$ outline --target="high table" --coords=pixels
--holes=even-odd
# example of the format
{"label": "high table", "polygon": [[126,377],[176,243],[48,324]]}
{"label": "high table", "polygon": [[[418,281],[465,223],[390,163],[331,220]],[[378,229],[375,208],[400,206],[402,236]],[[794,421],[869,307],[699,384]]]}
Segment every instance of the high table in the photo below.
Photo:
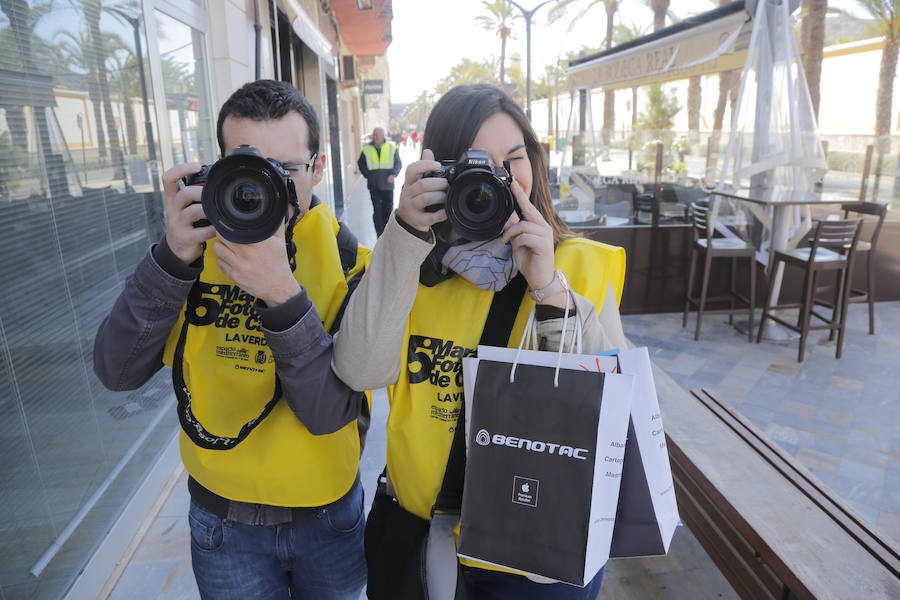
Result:
{"label": "high table", "polygon": [[[711,190],[709,195],[773,207],[770,248],[769,253],[769,277],[775,278],[772,297],[766,299],[770,306],[776,304],[781,289],[783,270],[783,264],[779,265],[777,272],[771,272],[775,251],[788,250],[790,237],[788,211],[791,207],[835,204],[842,205],[860,203],[859,199],[840,194],[808,192],[786,187],[775,187],[763,188],[745,187],[732,190]],[[766,339],[780,340],[789,339],[797,336],[775,324],[770,324],[766,329]]]}

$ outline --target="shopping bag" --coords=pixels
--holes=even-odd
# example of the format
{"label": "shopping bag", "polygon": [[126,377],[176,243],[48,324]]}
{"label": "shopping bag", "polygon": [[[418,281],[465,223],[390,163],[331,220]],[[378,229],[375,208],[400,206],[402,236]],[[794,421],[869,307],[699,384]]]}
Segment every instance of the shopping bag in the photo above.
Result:
{"label": "shopping bag", "polygon": [[634,388],[618,505],[610,557],[615,558],[663,555],[667,553],[679,519],[664,430],[647,347],[641,347],[618,353],[618,363],[621,373],[634,376]]}
{"label": "shopping bag", "polygon": [[[589,582],[608,559],[618,497],[634,378],[628,375],[596,372],[594,356],[520,350],[479,345],[478,357],[463,360],[468,438],[468,446],[458,556],[582,586]],[[522,340],[530,334],[531,319]]]}

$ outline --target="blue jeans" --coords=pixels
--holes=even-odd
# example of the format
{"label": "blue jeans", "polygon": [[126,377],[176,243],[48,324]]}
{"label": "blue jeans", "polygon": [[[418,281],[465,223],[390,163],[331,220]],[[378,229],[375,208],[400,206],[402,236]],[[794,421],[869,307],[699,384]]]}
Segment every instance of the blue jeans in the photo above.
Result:
{"label": "blue jeans", "polygon": [[331,505],[310,511],[308,515],[280,525],[248,525],[222,519],[208,512],[192,500],[189,513],[192,565],[201,598],[219,600],[274,600],[289,599],[356,600],[360,595],[367,578],[363,548],[364,518],[363,489],[358,480],[347,495]]}
{"label": "blue jeans", "polygon": [[602,568],[585,588],[564,583],[545,584],[535,582],[519,575],[467,566],[462,566],[462,574],[469,600],[505,600],[509,599],[524,600],[595,600],[599,593],[603,578]]}

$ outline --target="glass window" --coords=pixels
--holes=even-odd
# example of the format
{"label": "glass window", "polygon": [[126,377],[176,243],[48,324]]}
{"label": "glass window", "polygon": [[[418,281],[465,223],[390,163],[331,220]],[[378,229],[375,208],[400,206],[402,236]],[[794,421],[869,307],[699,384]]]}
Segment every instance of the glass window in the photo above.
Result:
{"label": "glass window", "polygon": [[0,464],[0,505],[6,511],[0,525],[0,598],[58,598],[63,594],[107,532],[176,427],[170,383],[164,373],[157,374],[144,388],[131,394],[105,391],[93,374],[92,349],[94,334],[122,287],[124,279],[162,231],[160,186],[154,161],[158,148],[142,14],[137,3],[113,11],[114,4],[95,0],[52,2],[45,0],[0,1],[0,283]]}
{"label": "glass window", "polygon": [[174,163],[178,164],[192,161],[211,162],[217,155],[213,142],[214,136],[206,74],[206,60],[203,34],[163,13],[156,11],[158,42],[169,121]]}

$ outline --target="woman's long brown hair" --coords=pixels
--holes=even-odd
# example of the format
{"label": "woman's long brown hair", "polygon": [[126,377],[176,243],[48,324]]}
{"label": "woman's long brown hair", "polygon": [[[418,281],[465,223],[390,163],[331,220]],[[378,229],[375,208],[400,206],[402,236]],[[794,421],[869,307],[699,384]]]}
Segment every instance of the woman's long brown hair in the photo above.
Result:
{"label": "woman's long brown hair", "polygon": [[433,151],[436,160],[456,160],[465,151],[469,149],[483,123],[495,114],[502,112],[510,116],[521,129],[532,170],[532,187],[530,199],[553,230],[554,244],[574,235],[553,208],[549,185],[547,157],[532,127],[520,106],[498,87],[488,84],[471,84],[454,87],[441,98],[430,113],[424,133],[423,147]]}

